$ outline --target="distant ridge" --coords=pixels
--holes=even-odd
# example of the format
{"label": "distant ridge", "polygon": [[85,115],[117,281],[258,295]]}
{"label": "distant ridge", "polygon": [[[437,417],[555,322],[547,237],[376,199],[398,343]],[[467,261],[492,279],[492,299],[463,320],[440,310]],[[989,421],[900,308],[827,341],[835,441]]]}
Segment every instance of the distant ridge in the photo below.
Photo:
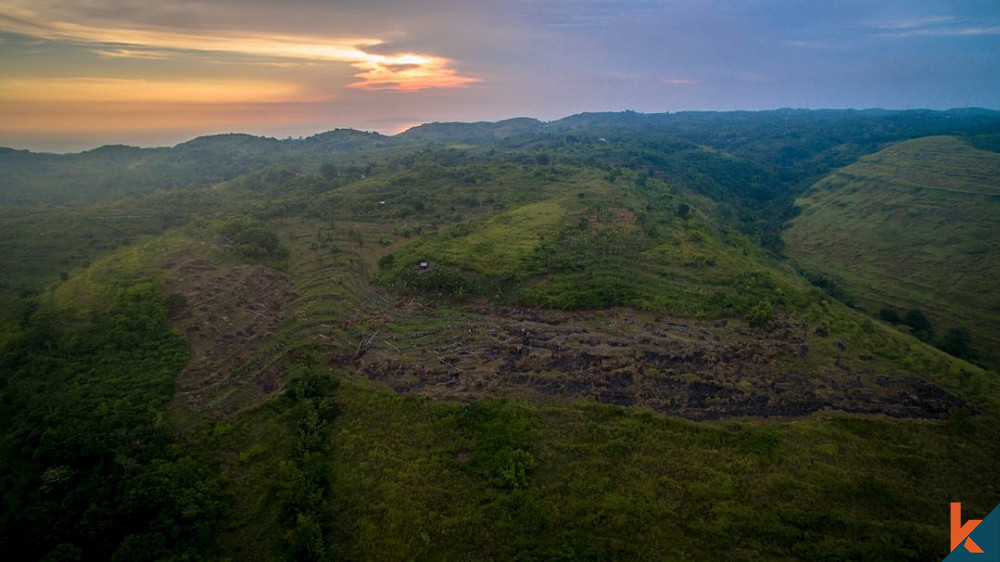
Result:
{"label": "distant ridge", "polygon": [[412,128],[400,133],[393,138],[399,140],[461,140],[472,139],[479,140],[500,139],[517,135],[537,133],[544,128],[544,123],[533,118],[520,117],[496,122],[477,122],[473,123],[451,122],[438,122],[423,124]]}
{"label": "distant ridge", "polygon": [[[977,108],[946,110],[819,110],[785,109],[763,111],[646,113],[632,111],[581,113],[546,123],[526,116],[493,122],[453,123],[429,122],[393,136],[347,129],[335,129],[305,138],[283,139],[239,133],[200,136],[172,147],[144,148],[111,144],[75,154],[36,153],[8,148],[0,150],[0,203],[54,203],[87,202],[152,191],[226,181],[252,171],[276,165],[298,172],[315,172],[322,164],[345,165],[371,149],[394,150],[430,142],[502,147],[518,139],[528,142],[617,142],[638,133],[647,135],[642,142],[659,151],[667,144],[692,148],[701,145],[750,157],[782,145],[789,166],[801,168],[784,172],[782,177],[800,177],[804,171],[817,176],[895,141],[937,135],[983,136],[979,146],[995,149],[1000,138],[1000,112]],[[773,182],[765,191],[776,193],[790,186]]]}
{"label": "distant ridge", "polygon": [[887,134],[887,141],[966,130],[981,120],[983,126],[996,128],[1000,117],[1000,111],[978,108],[951,109],[942,111],[921,109],[897,110],[875,108],[865,109],[819,109],[783,108],[770,110],[750,111],[686,111],[662,113],[644,113],[633,111],[605,112],[583,112],[545,123],[534,118],[517,118],[494,122],[436,122],[419,125],[391,137],[395,141],[431,140],[444,141],[485,141],[523,135],[577,133],[587,131],[597,134],[610,130],[659,130],[683,136],[696,130],[700,141],[704,139],[704,127],[712,125],[717,126],[716,133],[723,135],[735,125],[754,128],[754,134],[765,133],[780,123],[783,127],[798,124],[812,126],[815,122],[852,120],[854,126],[861,128],[877,125],[896,132]]}
{"label": "distant ridge", "polygon": [[418,125],[392,136],[346,128],[338,128],[303,138],[285,139],[232,132],[199,136],[170,147],[139,147],[124,145],[105,145],[76,153],[37,152],[9,147],[0,147],[0,156],[15,154],[61,156],[127,149],[138,151],[210,149],[270,150],[276,148],[297,150],[370,148],[380,144],[395,144],[429,140],[444,141],[487,141],[532,134],[559,134],[590,129],[597,133],[601,129],[661,129],[683,135],[693,128],[700,128],[712,123],[731,125],[776,125],[779,118],[793,120],[781,124],[788,125],[793,121],[810,124],[820,121],[851,119],[859,126],[876,121],[903,121],[917,119],[921,130],[900,135],[896,139],[943,134],[959,130],[966,131],[976,120],[995,134],[1000,128],[1000,111],[975,107],[944,110],[911,109],[899,110],[874,108],[864,109],[813,109],[791,108],[751,111],[686,111],[655,113],[643,113],[629,110],[614,112],[583,112],[547,122],[529,117],[517,117],[494,122],[432,122]]}

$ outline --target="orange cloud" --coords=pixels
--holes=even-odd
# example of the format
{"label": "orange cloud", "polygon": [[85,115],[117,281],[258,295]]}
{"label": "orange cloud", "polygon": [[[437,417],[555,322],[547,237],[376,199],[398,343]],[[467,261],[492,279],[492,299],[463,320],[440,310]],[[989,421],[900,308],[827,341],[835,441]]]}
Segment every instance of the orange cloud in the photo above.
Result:
{"label": "orange cloud", "polygon": [[136,58],[143,59],[162,60],[171,58],[171,54],[164,51],[125,49],[95,49],[94,52],[102,56],[112,58]]}
{"label": "orange cloud", "polygon": [[42,131],[92,132],[96,131],[113,132],[142,130],[221,129],[307,121],[312,107],[329,99],[312,95],[293,84],[275,81],[145,80],[94,78],[36,78],[32,79],[0,79],[0,131],[11,133],[35,133]]}
{"label": "orange cloud", "polygon": [[95,45],[94,50],[104,56],[143,58],[165,58],[169,51],[192,51],[226,53],[268,59],[286,59],[310,62],[344,62],[359,70],[355,76],[359,81],[349,86],[364,89],[386,89],[413,91],[431,88],[452,88],[466,86],[480,80],[459,74],[450,59],[438,56],[408,53],[393,55],[374,54],[365,50],[383,44],[382,39],[367,37],[325,37],[268,33],[256,33],[226,30],[210,30],[194,33],[162,28],[113,26],[105,22],[72,22],[55,20],[31,9],[1,3],[7,14],[0,17],[0,30],[39,38]]}
{"label": "orange cloud", "polygon": [[223,104],[322,101],[314,97],[307,96],[294,85],[282,82],[271,81],[151,80],[100,78],[23,78],[19,79],[0,79],[0,103],[61,103],[66,104],[96,102],[159,104]]}
{"label": "orange cloud", "polygon": [[355,75],[360,81],[348,85],[354,88],[370,90],[391,89],[406,91],[411,91],[429,88],[451,88],[464,87],[481,80],[475,78],[462,76],[450,66],[451,61],[445,58],[413,54],[403,54],[392,56],[368,55],[368,59],[351,63],[360,72]]}

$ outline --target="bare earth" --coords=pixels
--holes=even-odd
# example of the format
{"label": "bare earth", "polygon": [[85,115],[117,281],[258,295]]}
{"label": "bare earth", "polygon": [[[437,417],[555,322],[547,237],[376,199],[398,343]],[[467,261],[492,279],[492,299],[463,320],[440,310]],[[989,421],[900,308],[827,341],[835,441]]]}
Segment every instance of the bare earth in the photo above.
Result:
{"label": "bare earth", "polygon": [[740,416],[804,416],[822,410],[888,415],[894,417],[943,417],[953,408],[966,406],[963,400],[919,379],[881,376],[870,371],[856,372],[845,363],[806,374],[788,365],[809,354],[806,326],[786,323],[763,333],[726,321],[706,322],[648,317],[627,310],[575,313],[480,306],[466,324],[445,326],[429,332],[396,336],[389,330],[380,342],[360,357],[341,356],[343,362],[353,359],[357,375],[388,385],[396,391],[446,398],[471,398],[484,395],[512,395],[529,399],[551,397],[592,399],[607,404],[644,407],[695,420]]}
{"label": "bare earth", "polygon": [[[752,330],[739,320],[700,321],[660,317],[627,309],[598,312],[565,312],[475,304],[456,310],[424,305],[413,299],[396,301],[359,277],[354,317],[302,325],[300,341],[281,342],[275,335],[278,327],[299,317],[295,306],[305,302],[289,276],[260,265],[219,266],[210,259],[210,245],[169,254],[162,265],[168,280],[168,292],[184,294],[187,304],[172,321],[189,341],[192,359],[177,380],[175,403],[189,411],[223,417],[261,404],[284,390],[283,377],[289,364],[302,358],[298,346],[312,346],[336,374],[431,398],[469,400],[486,396],[516,396],[529,400],[592,400],[606,404],[644,408],[696,420],[736,417],[802,417],[818,412],[843,412],[907,418],[940,418],[957,408],[971,408],[962,399],[915,377],[882,375],[884,360],[858,353],[835,341],[842,354],[833,360],[810,357],[809,341],[829,340],[825,333],[811,332],[804,323],[777,322],[768,330]],[[330,305],[340,311],[346,303]]]}

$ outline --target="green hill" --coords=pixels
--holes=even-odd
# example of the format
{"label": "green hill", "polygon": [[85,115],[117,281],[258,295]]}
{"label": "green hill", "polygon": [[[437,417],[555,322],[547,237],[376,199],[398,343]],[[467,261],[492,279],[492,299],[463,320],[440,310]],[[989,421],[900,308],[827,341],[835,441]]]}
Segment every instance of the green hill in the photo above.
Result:
{"label": "green hill", "polygon": [[[983,516],[1000,501],[995,469],[1000,453],[1000,378],[833,298],[773,250],[791,201],[819,176],[893,141],[930,130],[978,137],[1000,120],[993,112],[776,112],[725,114],[585,114],[549,124],[520,119],[498,124],[432,124],[396,139],[343,130],[286,142],[232,134],[206,137],[169,149],[108,148],[82,155],[6,154],[22,175],[6,178],[0,254],[0,559],[475,560],[747,560],[940,559],[948,553],[947,504],[960,498],[967,517]],[[104,184],[127,167],[143,187],[125,196]],[[953,140],[940,165],[979,152]],[[49,184],[55,160],[77,183]]]}
{"label": "green hill", "polygon": [[1000,221],[1000,153],[979,150],[953,137],[930,137],[895,144],[827,176],[798,201],[803,210],[785,234],[789,253],[808,271],[832,280],[856,303],[873,313],[892,307],[901,317],[914,308],[923,312],[934,327],[933,341],[942,341],[950,329],[965,328],[971,335],[971,346],[983,360],[995,367],[1000,365],[1000,297],[994,286],[1000,275]]}

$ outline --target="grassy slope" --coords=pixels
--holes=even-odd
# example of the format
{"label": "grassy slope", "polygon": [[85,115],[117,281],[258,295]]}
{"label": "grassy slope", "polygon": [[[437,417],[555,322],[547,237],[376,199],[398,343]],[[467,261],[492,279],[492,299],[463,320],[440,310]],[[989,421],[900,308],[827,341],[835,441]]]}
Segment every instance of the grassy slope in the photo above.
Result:
{"label": "grassy slope", "polygon": [[[924,377],[975,401],[980,417],[959,416],[943,423],[835,415],[783,421],[751,420],[696,424],[638,410],[599,407],[587,401],[540,403],[477,401],[470,405],[398,395],[352,376],[352,368],[331,367],[346,380],[337,397],[342,410],[332,433],[332,552],[347,559],[410,558],[690,559],[775,557],[865,559],[941,557],[946,549],[945,507],[950,498],[970,498],[970,509],[985,512],[1000,494],[989,474],[995,467],[998,439],[994,425],[996,381],[884,326],[868,324],[854,311],[818,300],[796,310],[814,326],[830,330],[832,338],[811,338],[817,368],[837,368],[826,364],[839,340],[885,357],[884,373]],[[616,203],[612,184],[591,175],[548,183],[510,171],[476,186],[422,184],[421,206],[413,208],[406,176],[368,180],[322,197],[315,203],[323,221],[286,220],[285,236],[293,248],[289,269],[303,296],[287,306],[296,319],[285,333],[291,345],[350,354],[377,328],[391,301],[365,284],[378,258],[391,253],[404,265],[427,255],[475,279],[520,275],[528,283],[536,273],[524,272],[532,254],[563,227],[573,227],[593,202],[628,206],[630,196],[623,191]],[[712,309],[708,288],[731,283],[731,275],[748,268],[762,271],[789,286],[783,270],[709,227],[707,208],[688,220],[666,219],[646,248],[652,264],[633,259],[617,274],[631,279],[650,266],[675,272],[645,286],[666,292],[672,283],[681,288],[679,301]],[[267,520],[242,516],[244,523],[223,540],[238,553],[273,552],[276,539]],[[274,456],[262,455],[232,468],[246,495],[262,495]],[[436,309],[431,323],[414,320],[413,335],[470,323],[455,303]],[[496,475],[506,470],[526,476],[510,485]],[[497,211],[482,211],[477,199],[489,195]],[[280,447],[265,434],[254,438],[274,452]],[[229,448],[250,451],[255,441],[238,442]],[[444,344],[432,337],[420,340],[425,348]],[[272,424],[258,411],[241,415]],[[513,453],[520,449],[530,454],[531,462]],[[584,199],[576,194],[590,180]]]}
{"label": "grassy slope", "polygon": [[[475,170],[448,178],[439,172],[375,177],[322,194],[302,196],[309,206],[270,221],[292,253],[284,265],[299,296],[280,305],[287,320],[247,364],[286,367],[289,377],[306,362],[345,380],[336,396],[341,412],[329,431],[329,494],[323,497],[330,554],[347,559],[748,559],[771,558],[836,559],[941,558],[947,551],[947,502],[960,498],[972,514],[985,514],[1000,498],[996,480],[998,395],[996,378],[949,358],[804,288],[803,281],[715,221],[711,204],[678,190],[659,203],[625,179],[616,184],[591,169],[564,174],[529,166]],[[646,298],[633,304],[681,315],[739,316],[762,297],[830,333],[830,338],[810,337],[811,356],[799,367],[831,369],[838,344],[873,353],[889,375],[922,377],[971,401],[980,415],[959,412],[942,421],[914,421],[825,413],[802,419],[755,419],[694,423],[635,408],[604,407],[589,401],[439,401],[397,394],[358,378],[340,356],[355,353],[401,296],[369,285],[379,258],[392,253],[400,264],[429,253],[447,260],[471,280],[515,278],[543,289],[554,280],[572,283],[588,273],[569,266],[547,275],[531,266],[542,247],[561,251],[547,256],[558,263],[602,262],[587,240],[628,245],[643,259],[618,259],[600,273],[599,282],[620,280]],[[232,412],[188,410],[179,391],[164,418],[191,453],[219,465],[219,479],[230,491],[227,525],[218,542],[233,559],[276,559],[286,539],[281,500],[299,421],[277,396],[260,406],[252,368],[231,370],[225,384],[255,393]],[[210,247],[212,227],[191,229],[98,260],[55,290],[53,305],[74,309],[99,305],[105,285],[121,283],[188,246]],[[269,210],[277,195],[234,186],[216,188],[205,196],[229,202],[226,212]],[[441,325],[468,325],[461,304],[450,303],[433,309]],[[240,264],[225,254],[197,251],[193,257],[225,270]],[[627,217],[617,223],[611,208],[647,212],[655,229]],[[691,206],[691,218],[676,216],[681,201]],[[417,318],[413,332],[434,332]],[[191,323],[211,322],[208,315],[195,317]],[[671,188],[654,182],[657,194]],[[442,345],[430,336],[423,346]]]}
{"label": "grassy slope", "polygon": [[[699,424],[638,411],[585,404],[536,406],[504,402],[465,406],[390,395],[351,383],[342,389],[343,414],[334,436],[337,551],[349,559],[475,558],[748,560],[764,558],[827,559],[935,559],[947,553],[947,501],[963,497],[972,512],[986,513],[1000,493],[988,472],[998,453],[996,428],[984,420],[941,425],[839,416],[790,421],[748,421]],[[477,463],[477,455],[498,455],[505,442],[516,442],[535,460],[523,484],[510,488],[493,485]],[[488,410],[486,420],[468,415],[476,408]],[[482,427],[498,417],[507,429]]]}
{"label": "grassy slope", "polygon": [[[555,166],[539,175],[497,174],[480,188],[488,192],[500,210],[484,217],[478,212],[459,218],[458,224],[434,228],[395,249],[388,264],[383,262],[378,275],[387,286],[404,291],[433,289],[459,297],[475,294],[497,302],[566,309],[596,308],[623,305],[687,317],[743,316],[763,300],[779,307],[797,308],[805,303],[807,287],[795,274],[766,255],[745,236],[723,225],[712,202],[675,185],[625,172],[614,176],[595,168]],[[431,270],[418,274],[414,264],[427,260]]]}
{"label": "grassy slope", "polygon": [[916,308],[925,312],[940,335],[954,327],[966,327],[972,334],[973,345],[992,366],[1000,365],[1000,297],[993,287],[1000,274],[1000,241],[997,237],[997,217],[1000,212],[1000,154],[978,150],[952,137],[931,137],[896,144],[836,172],[820,182],[798,203],[804,209],[785,234],[789,252],[805,269],[837,280],[856,302],[873,313],[886,306],[904,311]]}

